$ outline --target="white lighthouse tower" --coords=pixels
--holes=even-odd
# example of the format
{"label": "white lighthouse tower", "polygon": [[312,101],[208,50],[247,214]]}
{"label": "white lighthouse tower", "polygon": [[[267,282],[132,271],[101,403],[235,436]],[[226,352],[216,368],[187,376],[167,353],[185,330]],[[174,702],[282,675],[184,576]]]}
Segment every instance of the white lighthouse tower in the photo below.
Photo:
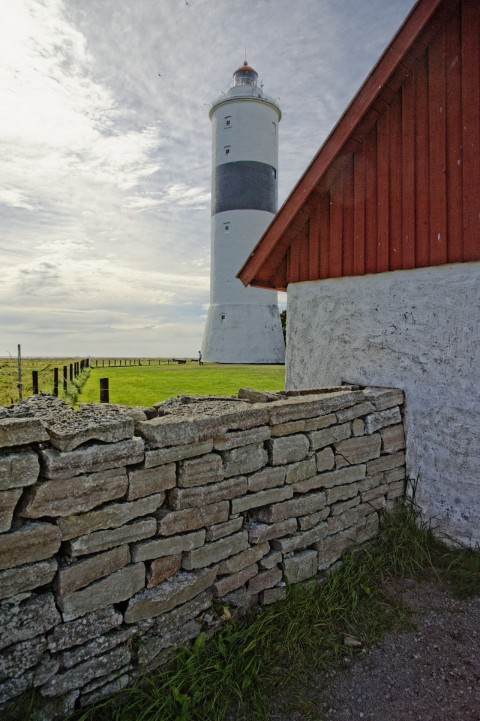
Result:
{"label": "white lighthouse tower", "polygon": [[211,277],[210,306],[204,336],[202,351],[204,360],[225,363],[284,363],[285,350],[276,294],[264,289],[245,288],[236,275],[277,211],[278,125],[282,113],[275,100],[267,96],[259,85],[257,72],[246,62],[233,73],[233,84],[227,93],[222,95],[213,102],[209,113],[212,124],[212,178]]}

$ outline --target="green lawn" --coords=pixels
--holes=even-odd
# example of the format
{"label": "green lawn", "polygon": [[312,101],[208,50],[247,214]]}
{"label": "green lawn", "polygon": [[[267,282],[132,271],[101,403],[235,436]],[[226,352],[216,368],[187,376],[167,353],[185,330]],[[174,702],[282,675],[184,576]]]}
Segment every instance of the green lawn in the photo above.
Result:
{"label": "green lawn", "polygon": [[283,365],[226,365],[205,363],[201,366],[195,363],[183,365],[173,364],[95,368],[91,368],[90,377],[84,385],[78,403],[99,402],[99,392],[100,378],[109,378],[110,402],[131,405],[152,405],[167,398],[182,394],[192,394],[237,395],[239,388],[248,387],[260,390],[284,390],[285,369]]}

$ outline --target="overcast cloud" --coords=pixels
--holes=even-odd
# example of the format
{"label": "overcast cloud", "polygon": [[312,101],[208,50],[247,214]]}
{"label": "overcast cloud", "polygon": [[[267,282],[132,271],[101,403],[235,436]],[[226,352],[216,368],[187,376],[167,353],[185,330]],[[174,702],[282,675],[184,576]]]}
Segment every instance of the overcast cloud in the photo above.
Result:
{"label": "overcast cloud", "polygon": [[207,106],[227,87],[234,69],[246,58],[258,71],[266,92],[279,100],[284,115],[280,127],[279,202],[286,197],[414,4],[413,0],[258,0],[247,3],[227,0],[147,0],[0,0],[0,238],[0,355],[14,354],[20,342],[25,355],[194,356],[200,347],[209,296],[211,132]]}

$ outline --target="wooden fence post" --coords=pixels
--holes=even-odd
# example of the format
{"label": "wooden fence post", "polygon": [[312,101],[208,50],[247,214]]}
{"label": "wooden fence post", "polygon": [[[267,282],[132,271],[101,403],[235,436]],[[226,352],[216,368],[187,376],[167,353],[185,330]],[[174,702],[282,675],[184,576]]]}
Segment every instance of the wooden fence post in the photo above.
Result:
{"label": "wooden fence post", "polygon": [[67,392],[68,374],[68,368],[67,366],[63,366],[63,389],[65,393]]}
{"label": "wooden fence post", "polygon": [[101,378],[100,381],[100,402],[103,403],[108,403],[109,401],[109,379],[107,378]]}
{"label": "wooden fence post", "polygon": [[57,366],[54,369],[54,385],[53,392],[55,396],[59,396],[58,395],[59,375]]}
{"label": "wooden fence post", "polygon": [[33,394],[35,395],[39,393],[38,378],[38,371],[34,370],[32,372],[32,384]]}

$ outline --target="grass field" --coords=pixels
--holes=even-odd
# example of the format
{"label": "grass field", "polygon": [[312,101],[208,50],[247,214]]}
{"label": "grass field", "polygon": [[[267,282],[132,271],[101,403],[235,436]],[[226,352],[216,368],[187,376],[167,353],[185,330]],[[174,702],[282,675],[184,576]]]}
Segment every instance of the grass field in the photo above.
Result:
{"label": "grass field", "polygon": [[183,394],[191,394],[236,395],[241,387],[249,387],[261,390],[280,390],[284,388],[285,369],[283,365],[227,365],[204,363],[201,367],[196,363],[187,363],[183,365],[171,364],[112,367],[93,367],[78,399],[79,402],[99,402],[99,390],[100,378],[109,378],[110,403],[134,405],[150,405],[170,397]]}
{"label": "grass field", "polygon": [[[39,391],[46,393],[53,393],[54,385],[54,368],[58,368],[59,374],[59,397],[75,397],[78,392],[79,378],[71,383],[68,379],[67,390],[67,396],[63,392],[63,367],[80,361],[80,358],[22,358],[22,381],[23,399],[33,394],[32,383],[32,371],[38,371]],[[0,405],[7,405],[18,402],[19,398],[17,358],[0,358]]]}

